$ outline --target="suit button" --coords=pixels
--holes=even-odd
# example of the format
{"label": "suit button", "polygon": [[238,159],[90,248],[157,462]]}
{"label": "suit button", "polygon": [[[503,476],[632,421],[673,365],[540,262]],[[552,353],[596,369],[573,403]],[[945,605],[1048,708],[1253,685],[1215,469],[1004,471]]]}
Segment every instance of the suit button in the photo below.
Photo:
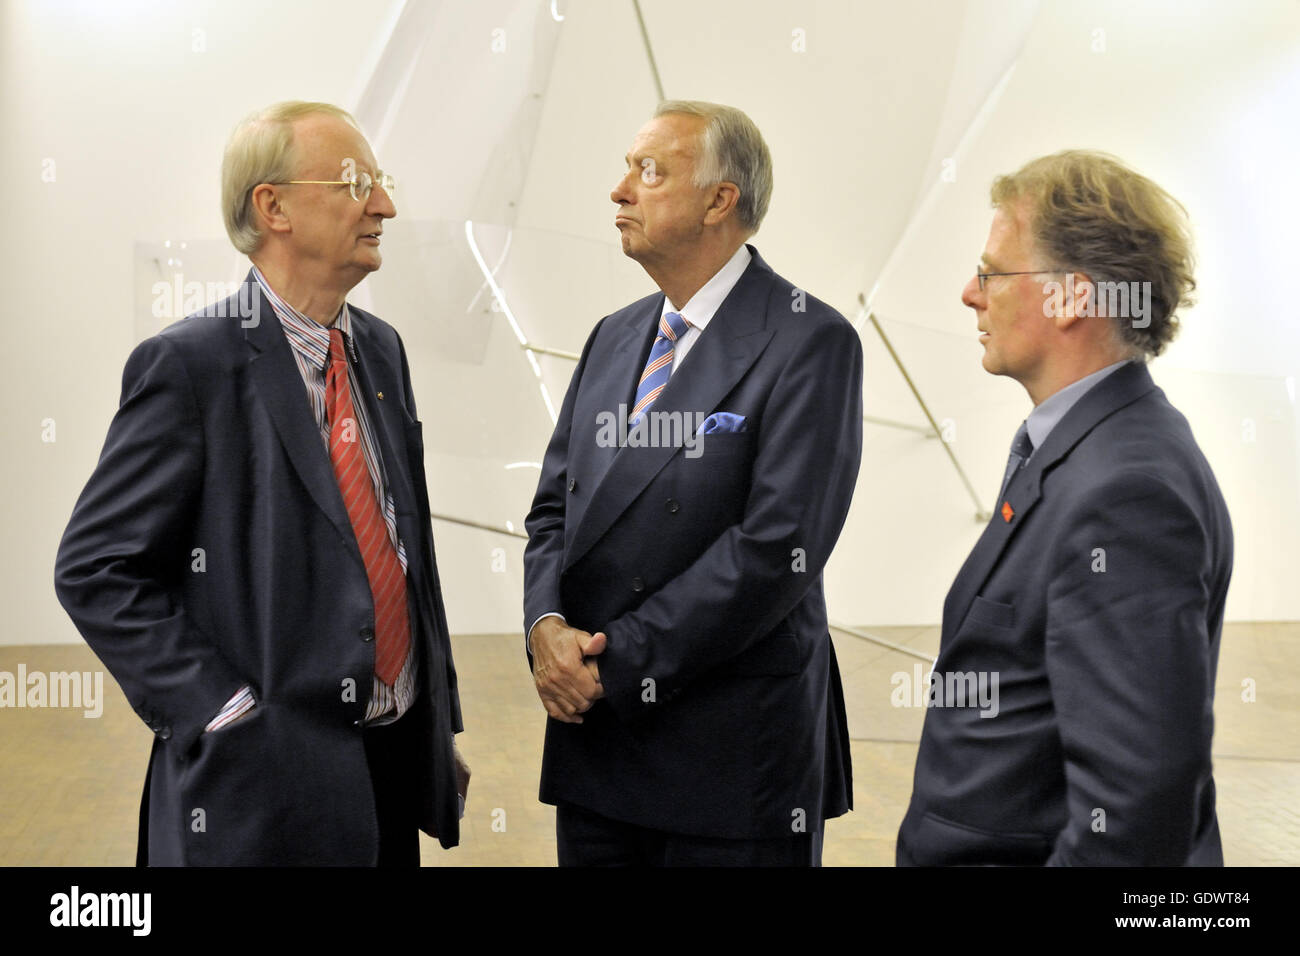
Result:
{"label": "suit button", "polygon": [[568,491],[573,494],[576,490],[577,484],[576,479],[571,478],[568,483]]}
{"label": "suit button", "polygon": [[640,592],[644,590],[644,583],[642,577],[634,577],[631,583],[633,591]]}
{"label": "suit button", "polygon": [[360,629],[359,635],[361,640],[368,643],[374,640],[375,636],[375,632],[373,627],[366,626]]}
{"label": "suit button", "polygon": [[666,503],[666,510],[670,513],[676,513],[679,511],[680,507],[679,503],[674,499],[668,499]]}
{"label": "suit button", "polygon": [[158,737],[161,739],[166,740],[170,738],[172,734],[171,727],[164,726],[157,731]]}

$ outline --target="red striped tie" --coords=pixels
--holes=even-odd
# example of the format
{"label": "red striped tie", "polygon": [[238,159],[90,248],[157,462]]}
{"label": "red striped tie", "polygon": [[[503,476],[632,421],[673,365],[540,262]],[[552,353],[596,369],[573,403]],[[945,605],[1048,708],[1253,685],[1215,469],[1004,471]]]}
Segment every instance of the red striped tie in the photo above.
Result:
{"label": "red striped tie", "polygon": [[370,472],[365,462],[359,424],[356,419],[341,331],[331,327],[329,361],[326,376],[326,405],[330,424],[330,455],[333,467],[364,563],[372,593],[375,613],[375,673],[386,685],[393,686],[409,651],[410,635],[405,577],[379,507]]}

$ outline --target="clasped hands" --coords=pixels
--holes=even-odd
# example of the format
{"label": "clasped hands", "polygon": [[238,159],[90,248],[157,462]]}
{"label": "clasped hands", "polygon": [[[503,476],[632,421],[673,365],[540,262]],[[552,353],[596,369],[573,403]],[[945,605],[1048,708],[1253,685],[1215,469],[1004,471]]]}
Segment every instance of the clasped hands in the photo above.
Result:
{"label": "clasped hands", "polygon": [[602,631],[592,634],[570,627],[557,617],[547,617],[538,622],[532,630],[533,675],[537,692],[548,714],[555,719],[567,723],[582,723],[582,714],[604,695],[595,658],[605,650],[607,637]]}

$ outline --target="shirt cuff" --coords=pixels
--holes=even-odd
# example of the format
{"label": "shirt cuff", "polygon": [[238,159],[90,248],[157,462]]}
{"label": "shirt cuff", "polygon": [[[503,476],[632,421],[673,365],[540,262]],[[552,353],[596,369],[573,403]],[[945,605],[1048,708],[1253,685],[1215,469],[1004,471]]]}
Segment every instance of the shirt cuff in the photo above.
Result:
{"label": "shirt cuff", "polygon": [[204,728],[205,733],[219,729],[233,722],[250,711],[257,705],[249,685],[244,685],[224,706],[221,710]]}
{"label": "shirt cuff", "polygon": [[532,653],[531,635],[537,624],[542,620],[548,617],[557,617],[567,625],[567,621],[563,615],[558,612],[547,612],[536,619],[529,628],[526,637],[526,646],[529,653]]}

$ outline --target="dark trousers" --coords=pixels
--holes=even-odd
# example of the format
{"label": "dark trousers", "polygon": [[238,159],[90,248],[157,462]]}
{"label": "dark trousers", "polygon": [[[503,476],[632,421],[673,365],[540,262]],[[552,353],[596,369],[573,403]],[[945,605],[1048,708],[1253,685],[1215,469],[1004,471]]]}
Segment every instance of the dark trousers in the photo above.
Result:
{"label": "dark trousers", "polygon": [[395,723],[364,728],[363,736],[377,813],[379,836],[378,867],[419,867],[420,860],[414,768],[418,766],[414,743],[415,723],[409,711]]}
{"label": "dark trousers", "polygon": [[821,866],[822,831],[820,823],[815,830],[774,839],[738,840],[668,833],[614,820],[572,804],[560,804],[556,812],[558,862],[560,866]]}

